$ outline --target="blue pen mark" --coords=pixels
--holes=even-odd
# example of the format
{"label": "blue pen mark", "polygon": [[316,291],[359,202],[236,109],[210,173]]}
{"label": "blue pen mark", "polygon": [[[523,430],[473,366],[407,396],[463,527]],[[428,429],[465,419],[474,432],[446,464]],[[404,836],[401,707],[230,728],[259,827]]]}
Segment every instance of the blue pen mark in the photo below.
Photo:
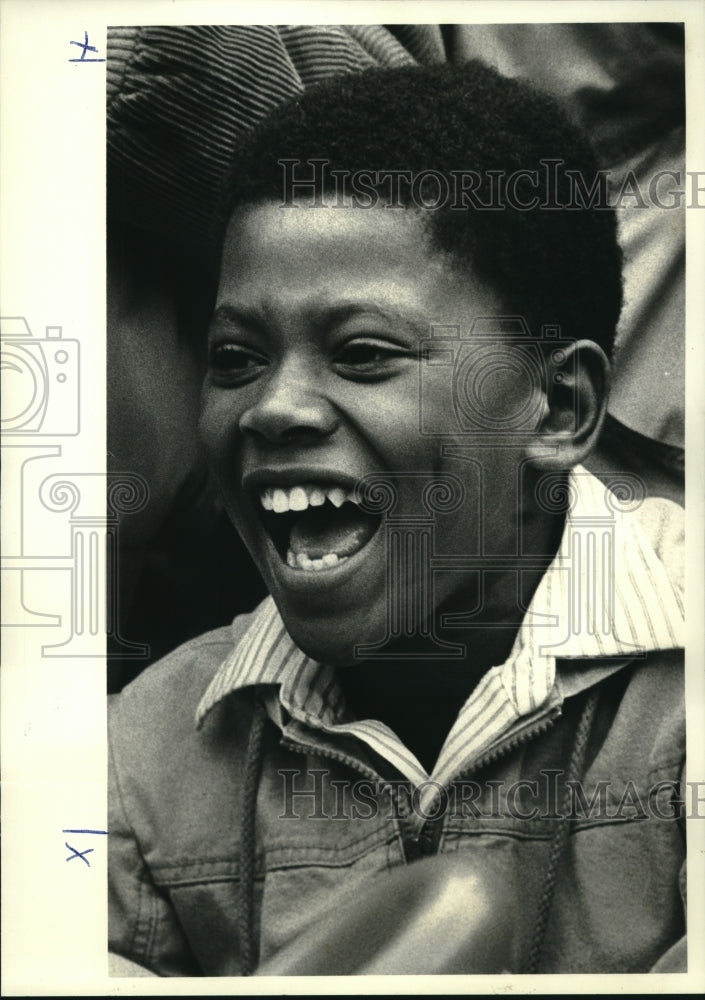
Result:
{"label": "blue pen mark", "polygon": [[107,835],[108,831],[103,830],[81,829],[63,829],[61,832],[71,834],[88,834]]}
{"label": "blue pen mark", "polygon": [[77,857],[84,861],[84,862],[89,868],[91,865],[85,855],[92,852],[94,849],[92,848],[82,851],[77,850],[67,842],[65,842],[65,847],[72,852],[65,860],[68,861],[72,860]]}
{"label": "blue pen mark", "polygon": [[[94,848],[90,848],[83,850],[78,850],[66,841],[64,846],[72,853],[64,859],[66,862],[79,858],[89,867],[91,867],[90,861],[87,859],[86,855],[93,852]],[[66,834],[77,835],[107,835],[109,831],[84,828],[79,829],[63,829],[62,832]]]}
{"label": "blue pen mark", "polygon": [[70,41],[70,44],[75,45],[82,48],[82,52],[80,57],[67,60],[72,63],[91,62],[106,62],[105,58],[101,58],[87,57],[85,53],[90,52],[97,53],[98,51],[97,47],[90,45],[87,31],[84,31],[84,42],[74,41]]}

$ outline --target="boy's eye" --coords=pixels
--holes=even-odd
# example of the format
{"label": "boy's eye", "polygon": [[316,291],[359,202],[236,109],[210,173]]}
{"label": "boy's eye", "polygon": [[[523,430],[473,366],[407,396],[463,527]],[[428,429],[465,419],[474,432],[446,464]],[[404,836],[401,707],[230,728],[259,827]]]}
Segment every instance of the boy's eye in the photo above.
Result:
{"label": "boy's eye", "polygon": [[337,353],[334,358],[334,363],[337,369],[344,375],[348,377],[370,378],[383,377],[389,374],[395,369],[399,359],[407,356],[408,352],[400,345],[389,342],[382,342],[374,340],[358,339],[345,344]]}
{"label": "boy's eye", "polygon": [[221,381],[225,381],[231,384],[243,384],[258,374],[268,363],[266,358],[254,351],[233,343],[214,344],[209,353],[209,369],[211,376]]}

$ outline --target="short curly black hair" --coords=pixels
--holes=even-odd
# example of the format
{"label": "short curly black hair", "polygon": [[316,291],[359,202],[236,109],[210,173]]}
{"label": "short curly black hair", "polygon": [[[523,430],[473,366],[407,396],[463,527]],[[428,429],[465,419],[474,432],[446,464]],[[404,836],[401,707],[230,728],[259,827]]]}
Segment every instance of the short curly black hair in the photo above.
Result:
{"label": "short curly black hair", "polygon": [[[523,82],[510,79],[476,60],[461,65],[375,69],[332,79],[311,88],[272,112],[241,144],[230,175],[225,216],[241,205],[271,199],[283,202],[284,161],[299,161],[296,178],[312,159],[326,160],[322,190],[334,195],[342,177],[348,194],[355,172],[407,171],[413,178],[432,170],[444,176],[458,191],[458,172],[477,174],[483,185],[460,207],[456,195],[433,208],[425,208],[432,244],[459,265],[468,267],[499,294],[509,311],[524,315],[534,334],[546,323],[561,325],[563,337],[593,339],[610,356],[622,302],[621,258],[614,211],[605,204],[575,197],[575,177],[579,174],[587,191],[600,172],[589,142],[554,101]],[[407,207],[418,204],[420,187],[402,182],[399,192],[400,203]],[[432,205],[434,182],[432,178],[423,197]],[[517,171],[511,196],[502,186]],[[374,186],[389,192],[388,178]],[[494,194],[487,197],[490,182],[495,184]],[[536,197],[542,179],[547,187]],[[536,206],[527,209],[533,195]]]}

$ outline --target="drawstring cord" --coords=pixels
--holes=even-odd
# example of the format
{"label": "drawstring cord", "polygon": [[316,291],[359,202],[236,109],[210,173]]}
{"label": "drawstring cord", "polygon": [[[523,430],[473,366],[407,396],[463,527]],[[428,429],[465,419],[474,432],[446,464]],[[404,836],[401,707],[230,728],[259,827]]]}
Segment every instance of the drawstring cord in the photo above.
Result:
{"label": "drawstring cord", "polygon": [[542,953],[545,935],[554,895],[559,864],[567,846],[570,833],[570,823],[568,817],[572,799],[571,785],[567,782],[576,781],[583,773],[588,741],[599,695],[597,691],[593,691],[586,700],[576,732],[575,740],[569,765],[561,817],[552,840],[549,863],[537,912],[535,928],[526,972],[532,974],[536,972]]}
{"label": "drawstring cord", "polygon": [[241,950],[241,976],[251,976],[255,969],[258,961],[258,943],[254,938],[255,841],[256,811],[257,795],[264,749],[264,734],[266,719],[263,709],[257,705],[249,735],[245,764],[242,797],[240,881],[241,888],[238,921],[238,927]]}

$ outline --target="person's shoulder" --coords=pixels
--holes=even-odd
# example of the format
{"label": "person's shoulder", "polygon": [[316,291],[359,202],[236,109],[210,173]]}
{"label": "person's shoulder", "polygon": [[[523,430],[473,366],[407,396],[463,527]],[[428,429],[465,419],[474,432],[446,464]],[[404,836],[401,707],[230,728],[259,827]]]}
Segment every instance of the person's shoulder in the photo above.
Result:
{"label": "person's shoulder", "polygon": [[109,697],[109,724],[112,741],[117,743],[134,738],[139,732],[142,741],[149,741],[152,733],[159,733],[163,737],[167,727],[174,733],[193,730],[196,711],[205,692],[223,661],[239,644],[256,614],[256,610],[250,613],[238,616],[231,624],[203,634],[187,642],[148,667],[119,693]]}
{"label": "person's shoulder", "polygon": [[223,800],[238,801],[248,738],[252,722],[252,699],[239,696],[225,699],[217,715],[221,724],[212,724],[198,728],[196,715],[200,704],[220,665],[236,650],[252,620],[253,615],[239,616],[232,625],[194,638],[142,672],[131,684],[109,699],[108,724],[109,769],[108,782],[112,832],[128,830],[154,858],[181,857],[186,850],[183,841],[189,818],[184,819],[184,803],[197,803],[202,815],[216,817],[223,812]]}

